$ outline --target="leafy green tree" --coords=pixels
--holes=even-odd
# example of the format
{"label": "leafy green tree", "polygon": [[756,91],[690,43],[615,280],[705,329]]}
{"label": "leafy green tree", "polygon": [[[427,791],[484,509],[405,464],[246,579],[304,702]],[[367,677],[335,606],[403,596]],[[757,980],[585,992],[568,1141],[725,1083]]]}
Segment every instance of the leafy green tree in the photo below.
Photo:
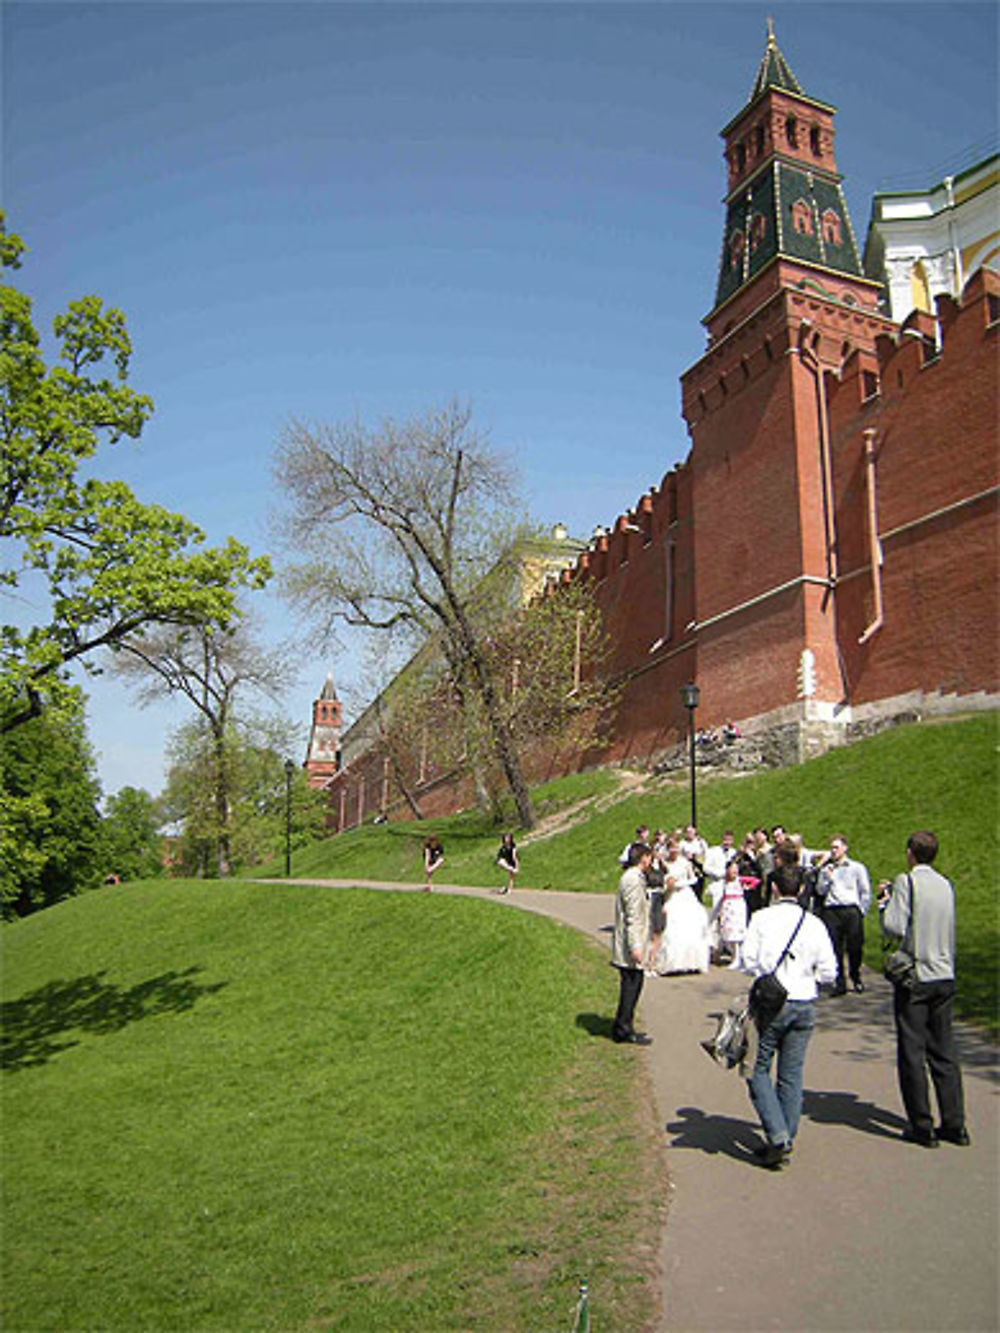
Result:
{"label": "leafy green tree", "polygon": [[[138,500],[123,482],[78,475],[100,446],[138,437],[153,410],[152,400],[127,384],[132,349],[123,314],[90,295],[74,301],[52,322],[58,361],[49,367],[42,355],[29,297],[4,281],[0,288],[0,496],[0,586],[14,587],[25,576],[41,582],[48,596],[47,619],[28,628],[7,624],[0,627],[0,734],[24,724],[67,695],[64,667],[77,660],[86,667],[94,652],[152,624],[227,624],[234,613],[234,591],[242,586],[260,587],[271,574],[267,558],[252,559],[246,547],[231,538],[221,547],[204,547],[204,533],[186,518]],[[7,232],[0,213],[0,263],[4,272],[20,267],[24,246],[19,237]]]}
{"label": "leafy green tree", "polygon": [[[226,834],[228,852],[227,869],[238,870],[281,856],[285,847],[286,778],[284,757],[290,749],[288,730],[279,724],[231,724],[223,737],[224,760],[230,779]],[[212,788],[219,752],[218,742],[203,718],[184,725],[173,734],[169,749],[171,761],[161,804],[166,817],[180,826],[179,852],[182,873],[207,878],[218,877],[219,809]],[[329,808],[323,793],[309,788],[304,772],[297,767],[292,775],[291,838],[293,849],[303,846],[322,835]]]}
{"label": "leafy green tree", "polygon": [[196,709],[202,724],[201,738],[211,753],[200,779],[207,784],[215,808],[211,824],[214,831],[217,875],[229,874],[234,797],[244,779],[236,771],[232,750],[234,737],[247,738],[236,708],[248,690],[276,699],[293,672],[285,649],[266,649],[259,641],[250,622],[244,616],[227,630],[205,624],[197,627],[160,626],[122,641],[115,656],[115,673],[134,686],[143,705],[165,696],[182,696]]}
{"label": "leafy green tree", "polygon": [[0,744],[0,903],[4,917],[22,916],[99,885],[108,869],[99,809],[100,789],[85,732],[81,691],[64,690],[59,707],[17,729]]}
{"label": "leafy green tree", "polygon": [[160,808],[156,799],[143,789],[125,785],[118,793],[107,798],[102,826],[108,871],[125,881],[156,877],[163,873],[163,863]]}

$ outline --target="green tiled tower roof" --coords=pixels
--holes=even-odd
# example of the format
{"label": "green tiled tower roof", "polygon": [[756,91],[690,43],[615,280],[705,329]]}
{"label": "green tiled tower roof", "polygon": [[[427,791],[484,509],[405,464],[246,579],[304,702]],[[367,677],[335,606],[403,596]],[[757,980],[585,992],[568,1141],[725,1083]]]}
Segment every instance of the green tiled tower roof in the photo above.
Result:
{"label": "green tiled tower roof", "polygon": [[777,44],[774,33],[773,19],[767,18],[767,46],[759,67],[749,100],[753,103],[767,88],[774,87],[804,95],[802,88]]}

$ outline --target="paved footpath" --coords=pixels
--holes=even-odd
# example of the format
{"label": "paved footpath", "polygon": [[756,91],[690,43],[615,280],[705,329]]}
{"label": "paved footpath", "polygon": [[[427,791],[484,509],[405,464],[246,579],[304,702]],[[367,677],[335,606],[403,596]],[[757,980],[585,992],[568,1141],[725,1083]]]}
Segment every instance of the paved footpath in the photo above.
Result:
{"label": "paved footpath", "polygon": [[[751,1152],[758,1139],[757,1121],[742,1079],[714,1064],[698,1044],[714,1032],[714,1017],[745,991],[745,979],[723,968],[705,976],[648,979],[638,1014],[654,1045],[634,1053],[648,1062],[668,1152],[672,1199],[661,1251],[664,1294],[663,1333],[693,1330],[782,1330],[799,1333],[825,1330],[990,1333],[1000,1328],[998,1289],[998,1165],[1000,1161],[1000,1061],[996,1047],[968,1028],[960,1033],[971,1147],[927,1150],[900,1141],[903,1120],[896,1085],[890,986],[870,972],[866,993],[819,1001],[817,1029],[807,1053],[804,1114],[792,1162],[776,1174],[753,1166]],[[556,918],[608,944],[614,896],[519,890],[501,898],[484,890],[435,885],[435,891],[481,897]],[[609,967],[608,1015],[614,1011],[618,987]],[[358,881],[322,881],[334,888]],[[408,887],[368,882],[367,888]]]}

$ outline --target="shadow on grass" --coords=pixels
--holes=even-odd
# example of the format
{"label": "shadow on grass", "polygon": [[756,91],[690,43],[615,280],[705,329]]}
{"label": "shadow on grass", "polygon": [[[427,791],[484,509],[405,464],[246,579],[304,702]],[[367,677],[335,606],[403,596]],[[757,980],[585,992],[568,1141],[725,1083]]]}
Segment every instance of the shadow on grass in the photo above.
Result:
{"label": "shadow on grass", "polygon": [[593,1037],[612,1039],[613,1021],[611,1017],[590,1012],[577,1014],[576,1021],[576,1026],[585,1030]]}
{"label": "shadow on grass", "polygon": [[45,1064],[57,1054],[79,1043],[63,1037],[72,1030],[102,1035],[113,1033],[136,1021],[161,1014],[187,1011],[201,998],[224,988],[226,981],[203,986],[192,979],[201,969],[195,965],[180,972],[171,971],[126,989],[103,980],[104,972],[82,976],[70,981],[54,981],[18,999],[0,1006],[0,1067],[11,1072]]}

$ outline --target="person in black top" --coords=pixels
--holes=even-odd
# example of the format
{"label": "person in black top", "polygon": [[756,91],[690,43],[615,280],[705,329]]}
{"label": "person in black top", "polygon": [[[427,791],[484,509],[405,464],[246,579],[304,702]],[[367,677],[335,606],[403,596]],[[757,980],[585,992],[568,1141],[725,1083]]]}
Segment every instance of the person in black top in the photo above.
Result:
{"label": "person in black top", "polygon": [[506,874],[506,885],[498,891],[504,894],[509,893],[513,887],[515,877],[519,870],[519,863],[516,845],[512,833],[507,833],[502,836],[501,845],[495,861]]}

